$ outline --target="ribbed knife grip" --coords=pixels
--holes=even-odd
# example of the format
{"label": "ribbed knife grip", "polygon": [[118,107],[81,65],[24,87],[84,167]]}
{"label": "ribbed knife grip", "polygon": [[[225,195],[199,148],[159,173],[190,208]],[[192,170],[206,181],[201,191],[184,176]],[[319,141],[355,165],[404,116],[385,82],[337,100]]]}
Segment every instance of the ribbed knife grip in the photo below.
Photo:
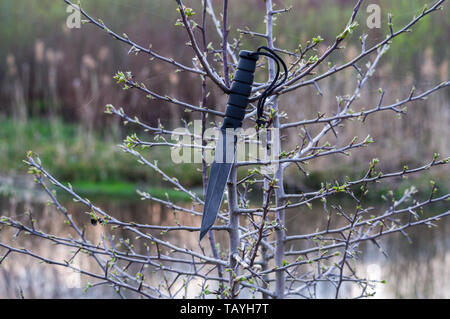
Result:
{"label": "ribbed knife grip", "polygon": [[240,59],[238,65],[231,88],[231,92],[228,100],[227,107],[222,129],[231,128],[237,128],[242,127],[242,122],[245,116],[245,110],[249,102],[248,99],[250,95],[256,67],[256,63],[258,59],[258,55],[250,51],[241,50],[239,54]]}

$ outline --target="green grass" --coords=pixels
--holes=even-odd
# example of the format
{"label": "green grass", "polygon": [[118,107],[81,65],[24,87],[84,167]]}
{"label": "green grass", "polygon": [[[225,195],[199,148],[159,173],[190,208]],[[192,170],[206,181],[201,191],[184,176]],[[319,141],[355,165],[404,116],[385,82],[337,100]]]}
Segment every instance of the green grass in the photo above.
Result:
{"label": "green grass", "polygon": [[[126,185],[152,185],[152,190],[170,188],[171,184],[164,182],[156,172],[149,167],[138,163],[136,158],[121,151],[118,146],[125,137],[124,133],[113,129],[95,132],[86,132],[85,128],[80,125],[63,122],[59,120],[31,119],[24,123],[18,122],[8,118],[0,117],[0,174],[4,175],[17,174],[27,174],[27,165],[23,162],[29,149],[38,155],[45,169],[55,176],[58,180],[70,182],[74,185],[80,184],[88,191],[92,191],[94,184],[103,185],[96,187],[98,194],[102,188],[106,192],[112,194],[131,194],[131,187]],[[174,165],[170,160],[170,150],[161,148],[146,150],[143,153],[150,162],[158,161],[158,166],[170,176],[184,181],[184,186],[189,187],[201,185],[201,174],[197,171],[198,166],[191,164]],[[138,136],[145,140],[151,140],[151,135],[143,133]],[[135,188],[132,191],[135,195]]]}
{"label": "green grass", "polygon": [[[405,191],[413,186],[417,189],[416,199],[423,201],[428,199],[432,188],[431,181],[434,181],[437,187],[434,197],[442,196],[450,192],[450,182],[446,169],[442,166],[427,170],[419,174],[410,174],[403,177],[398,177],[381,180],[381,183],[369,183],[369,191],[365,197],[366,200],[372,203],[378,203],[384,201],[383,197],[392,191],[395,198],[401,198]],[[309,190],[319,190],[325,182],[333,184],[338,181],[341,185],[345,183],[345,178],[348,176],[351,181],[362,179],[367,171],[363,168],[346,166],[342,166],[338,169],[332,170],[312,171],[307,178],[302,175],[299,185],[303,185]],[[352,188],[357,197],[361,195],[360,185]],[[401,171],[400,169],[381,169],[385,173]],[[348,195],[338,194],[338,198],[345,199]],[[297,189],[289,189],[289,192],[297,192]]]}
{"label": "green grass", "polygon": [[151,196],[162,199],[169,197],[172,202],[187,202],[191,200],[189,196],[183,192],[165,188],[151,187],[144,185],[137,185],[132,183],[120,181],[110,181],[96,182],[78,181],[80,182],[71,183],[74,191],[80,195],[95,199],[98,198],[102,199],[104,198],[111,199],[111,198],[119,200],[135,198],[141,198],[137,193],[137,190],[148,192]]}

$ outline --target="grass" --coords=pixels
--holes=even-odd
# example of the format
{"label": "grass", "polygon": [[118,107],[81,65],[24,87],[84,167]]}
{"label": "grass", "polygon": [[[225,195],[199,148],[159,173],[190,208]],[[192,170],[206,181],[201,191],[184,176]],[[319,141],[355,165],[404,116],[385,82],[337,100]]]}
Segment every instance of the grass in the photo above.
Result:
{"label": "grass", "polygon": [[[163,196],[167,191],[170,196],[182,200],[186,200],[180,193],[171,189],[171,185],[161,179],[159,175],[149,167],[139,164],[135,157],[121,151],[117,145],[121,143],[125,137],[124,133],[113,129],[95,132],[87,132],[81,125],[66,123],[60,120],[31,119],[24,123],[15,121],[10,118],[0,117],[0,175],[6,175],[17,174],[21,175],[27,173],[27,165],[22,161],[26,158],[26,154],[30,149],[39,156],[44,167],[59,180],[69,182],[74,186],[78,185],[82,193],[93,195],[136,196],[136,185],[141,185],[144,190],[150,189],[155,194]],[[193,187],[201,184],[201,176],[195,165],[189,164],[175,165],[166,159],[170,156],[170,150],[160,148],[152,150],[145,150],[144,154],[149,161],[158,161],[158,166],[170,176],[183,181],[186,187]],[[151,136],[142,134],[142,138],[149,140]]]}
{"label": "grass", "polygon": [[[369,191],[364,198],[371,203],[384,202],[387,195],[392,192],[393,196],[398,199],[403,195],[405,191],[413,186],[417,189],[416,199],[423,201],[429,198],[432,187],[431,181],[434,181],[437,188],[434,197],[442,196],[450,192],[450,181],[444,167],[437,167],[430,171],[426,171],[418,174],[401,177],[397,177],[382,181],[381,183],[370,183]],[[358,180],[362,178],[361,172],[365,172],[363,169],[359,170],[354,168],[342,166],[339,170],[331,171],[327,170],[311,172],[308,178],[302,178],[302,184],[310,190],[316,190],[321,188],[324,182],[333,183],[338,180],[342,186],[347,175],[350,180]],[[353,187],[353,191],[357,197],[361,195],[360,187]],[[288,192],[297,192],[297,189],[291,187]],[[338,198],[344,199],[347,195],[342,195]],[[390,170],[381,170],[386,174]]]}
{"label": "grass", "polygon": [[80,195],[95,199],[99,198],[102,199],[111,199],[111,198],[119,200],[135,198],[141,198],[137,193],[137,190],[144,191],[157,198],[164,199],[168,196],[172,202],[187,202],[191,200],[189,196],[183,192],[165,188],[155,187],[149,187],[145,185],[137,185],[129,182],[119,181],[114,181],[106,182],[108,181],[97,182],[80,181],[73,183],[71,183],[74,190]]}

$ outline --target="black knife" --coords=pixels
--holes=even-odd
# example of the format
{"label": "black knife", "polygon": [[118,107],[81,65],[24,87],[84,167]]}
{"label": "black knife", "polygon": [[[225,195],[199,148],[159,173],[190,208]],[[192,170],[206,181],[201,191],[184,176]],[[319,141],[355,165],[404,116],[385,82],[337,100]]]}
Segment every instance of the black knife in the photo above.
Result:
{"label": "black knife", "polygon": [[216,147],[214,160],[211,167],[209,180],[206,193],[205,202],[200,233],[200,240],[203,238],[213,225],[216,219],[219,208],[220,208],[226,184],[235,159],[236,141],[235,129],[242,127],[242,122],[245,116],[245,110],[248,104],[248,99],[251,93],[252,86],[256,64],[259,55],[254,52],[242,50],[239,54],[240,59],[235,74],[231,88],[224,120]]}

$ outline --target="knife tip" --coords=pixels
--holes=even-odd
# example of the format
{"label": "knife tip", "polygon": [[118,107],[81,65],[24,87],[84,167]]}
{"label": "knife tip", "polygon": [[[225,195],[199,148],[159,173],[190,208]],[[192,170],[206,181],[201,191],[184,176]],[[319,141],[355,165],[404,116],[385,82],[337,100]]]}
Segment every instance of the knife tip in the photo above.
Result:
{"label": "knife tip", "polygon": [[203,239],[207,232],[207,230],[203,229],[201,229],[200,234],[199,242],[200,241]]}

